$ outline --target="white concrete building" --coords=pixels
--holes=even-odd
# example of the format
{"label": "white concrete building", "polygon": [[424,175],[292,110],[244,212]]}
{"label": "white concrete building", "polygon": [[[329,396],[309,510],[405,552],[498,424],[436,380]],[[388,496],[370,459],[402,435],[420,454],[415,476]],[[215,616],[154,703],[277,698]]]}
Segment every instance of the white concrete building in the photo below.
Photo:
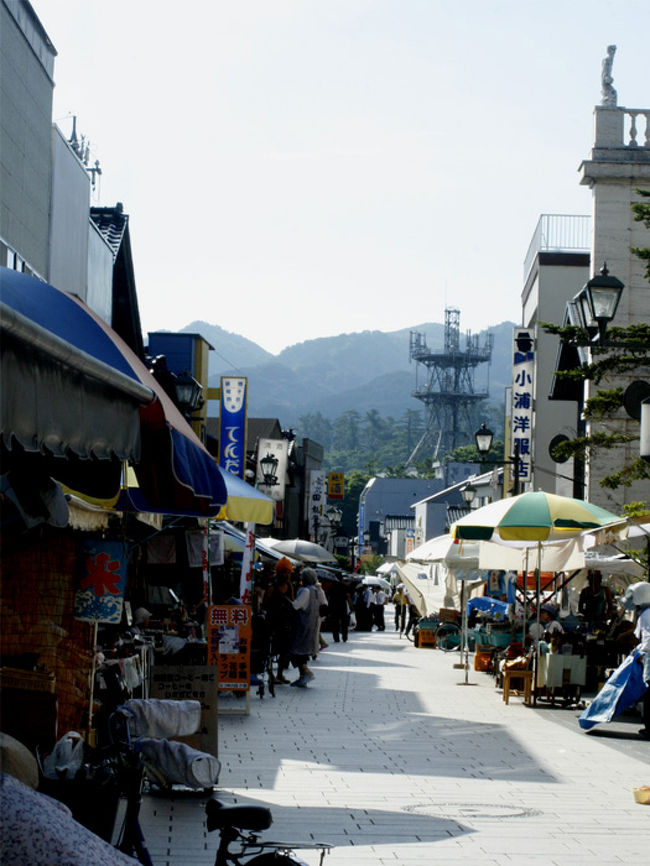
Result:
{"label": "white concrete building", "polygon": [[589,216],[544,214],[540,217],[531,241],[524,265],[524,287],[522,293],[522,326],[530,330],[535,343],[535,351],[532,476],[527,489],[539,489],[563,495],[583,495],[573,485],[574,471],[573,460],[558,464],[550,454],[551,444],[559,437],[574,438],[578,432],[578,411],[575,403],[560,402],[549,398],[558,355],[558,338],[545,332],[539,323],[562,324],[567,303],[581,288],[589,277],[591,237],[591,220]]}

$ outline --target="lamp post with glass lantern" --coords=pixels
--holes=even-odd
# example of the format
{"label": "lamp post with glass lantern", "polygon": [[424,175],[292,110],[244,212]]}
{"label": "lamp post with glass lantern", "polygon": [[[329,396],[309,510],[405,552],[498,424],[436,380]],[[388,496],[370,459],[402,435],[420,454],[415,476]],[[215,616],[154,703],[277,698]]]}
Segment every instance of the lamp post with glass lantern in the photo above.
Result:
{"label": "lamp post with glass lantern", "polygon": [[269,487],[277,485],[278,481],[277,476],[277,470],[279,463],[279,459],[269,451],[265,456],[258,461],[262,476],[264,486]]}
{"label": "lamp post with glass lantern", "polygon": [[471,507],[476,495],[476,489],[474,485],[470,482],[462,487],[460,491],[462,499],[467,507],[468,511],[471,511]]}
{"label": "lamp post with glass lantern", "polygon": [[[578,326],[586,334],[586,338],[578,336],[569,341],[577,346],[585,348],[590,352],[589,361],[591,361],[591,349],[610,349],[647,350],[647,344],[630,341],[623,342],[607,339],[607,327],[614,318],[620,301],[624,285],[618,278],[610,274],[605,261],[599,274],[592,277],[570,303],[576,314]],[[647,382],[637,381],[628,386],[624,398],[624,406],[628,414],[640,421],[640,457],[645,460],[650,460],[650,409],[648,402],[650,398],[644,397],[650,387]],[[582,414],[583,399],[580,408],[579,435],[585,435],[585,423]]]}
{"label": "lamp post with glass lantern", "polygon": [[479,454],[479,459],[482,464],[503,465],[512,465],[514,470],[513,473],[513,483],[512,492],[515,496],[519,494],[520,468],[519,440],[515,439],[513,449],[513,453],[512,457],[498,461],[488,459],[488,454],[491,449],[494,437],[494,433],[483,422],[474,435],[477,450]]}

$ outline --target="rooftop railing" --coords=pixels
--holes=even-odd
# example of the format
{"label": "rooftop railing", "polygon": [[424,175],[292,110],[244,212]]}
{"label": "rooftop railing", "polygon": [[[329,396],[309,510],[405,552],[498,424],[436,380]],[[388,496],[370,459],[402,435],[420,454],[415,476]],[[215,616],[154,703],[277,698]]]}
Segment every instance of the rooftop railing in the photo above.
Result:
{"label": "rooftop railing", "polygon": [[627,134],[624,128],[624,138],[623,145],[629,147],[650,147],[650,109],[640,109],[622,108],[624,115],[624,123],[627,128]]}
{"label": "rooftop railing", "polygon": [[540,252],[590,252],[591,246],[591,216],[585,215],[541,214],[531,240],[524,262],[524,281],[526,281],[536,255]]}

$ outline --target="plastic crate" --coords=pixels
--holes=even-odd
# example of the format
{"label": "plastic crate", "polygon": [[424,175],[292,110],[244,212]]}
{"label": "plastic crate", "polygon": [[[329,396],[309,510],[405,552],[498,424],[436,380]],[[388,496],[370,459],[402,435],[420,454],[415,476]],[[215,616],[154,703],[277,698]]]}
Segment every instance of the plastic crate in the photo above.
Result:
{"label": "plastic crate", "polygon": [[473,666],[475,671],[487,671],[491,665],[492,651],[483,651],[477,650],[475,653]]}
{"label": "plastic crate", "polygon": [[422,648],[423,647],[436,648],[435,629],[424,629],[419,629],[418,634],[418,647]]}
{"label": "plastic crate", "polygon": [[488,635],[490,646],[497,648],[506,648],[513,640],[512,632],[497,631],[493,631]]}

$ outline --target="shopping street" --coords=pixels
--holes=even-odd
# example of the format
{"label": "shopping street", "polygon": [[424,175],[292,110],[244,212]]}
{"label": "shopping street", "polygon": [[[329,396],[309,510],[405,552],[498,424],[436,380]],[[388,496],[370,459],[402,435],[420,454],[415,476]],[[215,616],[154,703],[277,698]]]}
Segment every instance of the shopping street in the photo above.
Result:
{"label": "shopping street", "polygon": [[[453,668],[459,654],[416,648],[393,631],[390,612],[386,632],[351,633],[348,643],[331,644],[312,665],[317,677],[307,689],[277,687],[276,697],[251,695],[250,715],[222,715],[219,722],[220,796],[226,802],[269,804],[275,820],[266,837],[281,840],[323,840],[335,846],[324,862],[330,866],[351,866],[360,862],[414,866],[434,862],[520,866],[537,863],[552,866],[645,862],[650,845],[650,808],[634,803],[632,788],[650,784],[650,743],[638,737],[639,716],[624,716],[587,734],[577,726],[578,709],[529,708],[515,695],[506,706],[491,674],[470,670],[466,687],[464,671]],[[148,844],[156,866],[205,866],[214,862],[218,834],[206,835],[202,798],[181,794],[170,797],[147,797],[142,811]],[[315,850],[300,854],[309,866],[319,862]]]}

